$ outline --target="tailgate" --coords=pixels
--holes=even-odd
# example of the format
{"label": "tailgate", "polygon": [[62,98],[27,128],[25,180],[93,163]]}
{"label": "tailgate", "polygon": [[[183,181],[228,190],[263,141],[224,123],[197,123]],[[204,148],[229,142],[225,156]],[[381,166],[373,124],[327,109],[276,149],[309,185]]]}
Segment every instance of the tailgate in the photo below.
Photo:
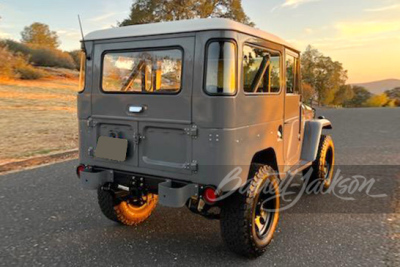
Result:
{"label": "tailgate", "polygon": [[95,44],[95,69],[101,70],[94,77],[100,86],[92,91],[92,126],[91,141],[95,152],[99,137],[104,136],[124,139],[128,140],[127,156],[125,161],[116,161],[95,157],[96,153],[92,154],[97,165],[125,170],[145,172],[152,169],[186,173],[192,161],[191,140],[190,134],[192,113],[191,103],[194,48],[194,37],[166,39],[112,43],[103,43]]}

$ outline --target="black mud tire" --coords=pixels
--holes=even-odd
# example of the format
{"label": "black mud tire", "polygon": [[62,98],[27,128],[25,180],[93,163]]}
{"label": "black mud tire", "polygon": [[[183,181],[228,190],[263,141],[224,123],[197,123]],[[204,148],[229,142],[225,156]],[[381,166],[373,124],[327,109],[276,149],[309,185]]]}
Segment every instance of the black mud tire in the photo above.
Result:
{"label": "black mud tire", "polygon": [[[248,258],[255,258],[262,255],[266,250],[268,245],[271,241],[279,220],[279,189],[278,180],[273,169],[268,166],[263,166],[254,173],[246,186],[246,192],[242,193],[236,192],[223,201],[221,209],[221,217],[220,222],[222,238],[229,249],[235,253]],[[273,217],[267,217],[269,222],[265,233],[260,238],[255,219],[258,203],[261,198],[260,193],[265,186],[271,184],[274,192],[275,200],[272,206],[276,211],[269,214]]]}
{"label": "black mud tire", "polygon": [[[316,160],[312,163],[311,167],[303,171],[303,176],[307,185],[308,189],[312,192],[320,192],[324,190],[327,190],[332,182],[335,158],[334,149],[334,144],[332,139],[330,135],[321,135],[318,150],[317,156]],[[323,190],[319,190],[320,187]],[[318,187],[315,189],[313,188]]]}
{"label": "black mud tire", "polygon": [[110,191],[106,191],[99,188],[97,192],[98,199],[98,203],[101,211],[105,217],[115,222],[119,222],[117,214],[114,208],[114,206],[118,204],[116,202],[112,192]]}

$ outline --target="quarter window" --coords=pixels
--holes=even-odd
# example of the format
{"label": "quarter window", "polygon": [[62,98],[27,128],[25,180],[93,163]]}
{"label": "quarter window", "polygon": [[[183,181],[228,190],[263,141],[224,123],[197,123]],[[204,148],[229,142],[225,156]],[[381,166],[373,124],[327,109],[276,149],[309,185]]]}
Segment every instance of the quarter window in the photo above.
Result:
{"label": "quarter window", "polygon": [[286,92],[289,93],[294,94],[298,94],[299,92],[298,71],[298,59],[293,56],[287,54],[286,57]]}
{"label": "quarter window", "polygon": [[79,92],[82,92],[84,90],[85,84],[85,78],[86,60],[86,53],[83,51],[81,51],[80,58],[80,66],[79,83]]}
{"label": "quarter window", "polygon": [[243,52],[243,63],[244,91],[248,93],[278,93],[280,90],[280,54],[277,52],[267,50],[262,48],[245,45]]}
{"label": "quarter window", "polygon": [[125,52],[113,52],[105,54],[103,61],[103,67],[102,88],[106,92],[141,93],[175,93],[179,91],[181,87],[182,69],[182,51],[178,49],[173,49],[169,50],[149,51]]}
{"label": "quarter window", "polygon": [[207,50],[206,69],[205,90],[208,94],[227,95],[234,95],[236,91],[236,65],[237,67],[236,58],[236,46],[233,42],[227,41],[213,41],[208,44]]}

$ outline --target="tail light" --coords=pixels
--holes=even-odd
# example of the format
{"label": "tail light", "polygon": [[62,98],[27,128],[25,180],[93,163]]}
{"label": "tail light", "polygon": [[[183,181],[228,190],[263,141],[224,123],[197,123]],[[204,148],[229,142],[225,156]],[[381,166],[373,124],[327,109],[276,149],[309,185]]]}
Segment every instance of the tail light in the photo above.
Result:
{"label": "tail light", "polygon": [[203,192],[203,198],[206,202],[206,203],[211,205],[215,203],[217,198],[217,195],[215,189],[211,187],[207,187]]}
{"label": "tail light", "polygon": [[85,165],[79,165],[76,169],[76,173],[79,178],[80,178],[81,174],[81,172],[85,171],[86,167]]}

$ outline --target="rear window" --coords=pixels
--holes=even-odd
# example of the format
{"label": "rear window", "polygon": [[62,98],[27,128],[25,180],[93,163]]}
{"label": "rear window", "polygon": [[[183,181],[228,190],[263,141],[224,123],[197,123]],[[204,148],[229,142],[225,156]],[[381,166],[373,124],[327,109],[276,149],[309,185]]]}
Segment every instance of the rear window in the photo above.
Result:
{"label": "rear window", "polygon": [[146,51],[124,52],[109,52],[104,55],[103,62],[102,89],[106,92],[133,93],[147,93],[162,94],[175,93],[179,92],[181,88],[182,70],[182,60],[183,54],[180,49],[171,49],[167,50]]}

